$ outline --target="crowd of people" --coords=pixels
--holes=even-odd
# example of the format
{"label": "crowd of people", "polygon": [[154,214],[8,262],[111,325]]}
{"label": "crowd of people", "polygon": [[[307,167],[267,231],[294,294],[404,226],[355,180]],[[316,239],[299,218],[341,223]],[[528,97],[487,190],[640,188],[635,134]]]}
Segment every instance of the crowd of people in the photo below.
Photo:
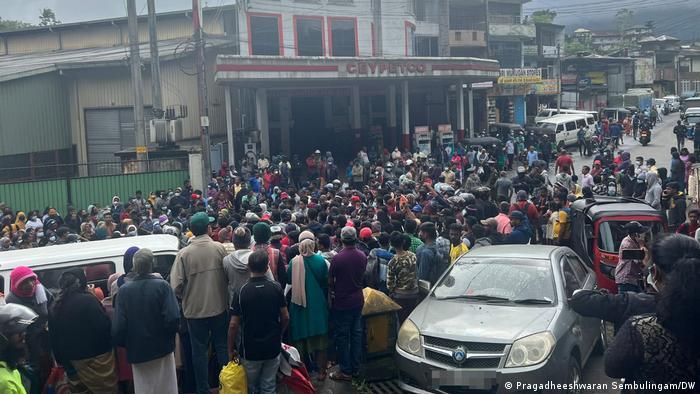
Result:
{"label": "crowd of people", "polygon": [[[363,356],[362,324],[363,288],[371,287],[385,293],[402,307],[397,319],[404,321],[419,301],[418,279],[434,283],[448,267],[469,250],[491,245],[569,244],[571,204],[578,199],[602,195],[636,197],[667,213],[670,230],[695,238],[700,211],[692,209],[688,215],[684,193],[695,157],[686,148],[672,148],[669,172],[653,159],[631,158],[629,152],[602,149],[577,175],[571,155],[545,140],[546,148],[525,146],[522,136],[509,136],[503,150],[459,145],[451,157],[434,159],[419,153],[384,151],[372,156],[363,148],[341,176],[331,152],[314,151],[304,162],[295,157],[246,159],[237,170],[225,162],[204,190],[195,190],[188,181],[173,190],[136,193],[125,202],[117,195],[105,206],[92,205],[79,211],[70,206],[63,217],[55,207],[24,213],[2,205],[0,251],[163,233],[179,238],[182,247],[167,278],[153,272],[153,252],[135,247],[125,251],[124,273],[109,276],[107,296],[99,300],[81,268],[62,273],[56,295],[44,288],[31,268],[19,267],[12,272],[6,307],[0,307],[0,330],[7,342],[0,349],[0,387],[24,393],[17,367],[24,361],[30,366],[31,392],[40,392],[54,361],[64,368],[73,392],[115,393],[134,390],[138,393],[177,392],[178,383],[185,392],[209,393],[209,374],[239,357],[246,369],[250,392],[274,393],[280,361],[280,342],[291,343],[301,354],[317,383],[329,379],[348,381],[359,374]],[[697,351],[697,339],[689,338],[677,313],[698,313],[690,306],[679,308],[659,300],[659,318],[622,324],[629,341],[638,340],[631,332],[646,324],[678,334],[678,346],[688,339]],[[697,301],[687,288],[667,292],[684,299]],[[26,332],[27,353],[13,335]],[[176,359],[183,357],[186,373],[176,371]],[[630,370],[610,364],[611,376]],[[697,279],[697,267],[678,271]],[[644,228],[635,228],[629,234],[644,234]],[[623,285],[620,292],[637,290]],[[514,178],[505,171],[516,168]],[[10,305],[26,305],[28,311]],[[210,346],[215,357],[208,358]]]}

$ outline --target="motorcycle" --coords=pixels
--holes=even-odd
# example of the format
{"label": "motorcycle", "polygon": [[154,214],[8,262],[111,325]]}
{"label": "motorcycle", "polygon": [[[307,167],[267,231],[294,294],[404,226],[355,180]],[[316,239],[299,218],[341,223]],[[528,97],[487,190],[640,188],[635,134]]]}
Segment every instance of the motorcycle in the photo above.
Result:
{"label": "motorcycle", "polygon": [[647,146],[649,143],[651,139],[651,131],[649,130],[644,129],[640,131],[639,140],[639,141],[643,146]]}

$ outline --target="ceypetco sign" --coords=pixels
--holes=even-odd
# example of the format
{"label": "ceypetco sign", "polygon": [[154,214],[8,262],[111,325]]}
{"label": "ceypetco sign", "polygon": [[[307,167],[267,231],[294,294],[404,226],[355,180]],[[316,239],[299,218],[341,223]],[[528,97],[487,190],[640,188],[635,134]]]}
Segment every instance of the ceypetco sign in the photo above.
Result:
{"label": "ceypetco sign", "polygon": [[424,74],[427,68],[426,64],[420,63],[397,63],[375,62],[351,62],[346,64],[346,70],[348,74],[371,75],[396,74],[394,75]]}

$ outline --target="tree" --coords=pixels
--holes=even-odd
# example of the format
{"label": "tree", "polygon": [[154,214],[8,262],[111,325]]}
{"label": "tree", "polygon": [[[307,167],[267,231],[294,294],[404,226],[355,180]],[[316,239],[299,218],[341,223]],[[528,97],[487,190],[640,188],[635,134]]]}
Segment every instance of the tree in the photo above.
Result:
{"label": "tree", "polygon": [[616,13],[616,20],[619,31],[623,32],[634,25],[634,11],[630,10],[626,8],[623,8]]}
{"label": "tree", "polygon": [[4,20],[0,17],[0,31],[15,30],[23,28],[33,26],[29,23],[23,22],[24,21],[12,20]]}
{"label": "tree", "polygon": [[41,13],[39,17],[40,21],[39,25],[42,26],[51,26],[56,25],[61,23],[61,21],[56,19],[56,16],[53,10],[49,8],[45,8],[41,10]]}
{"label": "tree", "polygon": [[655,21],[653,20],[649,20],[645,22],[645,27],[649,29],[653,33],[655,29]]}
{"label": "tree", "polygon": [[556,11],[551,10],[547,9],[545,10],[539,10],[532,13],[531,18],[532,22],[537,23],[552,23],[557,15]]}

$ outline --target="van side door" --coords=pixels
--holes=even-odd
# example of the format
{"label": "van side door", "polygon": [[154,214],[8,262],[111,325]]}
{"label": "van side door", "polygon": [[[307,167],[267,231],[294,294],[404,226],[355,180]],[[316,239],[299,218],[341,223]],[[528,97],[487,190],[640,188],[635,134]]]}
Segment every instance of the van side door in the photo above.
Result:
{"label": "van side door", "polygon": [[575,121],[570,121],[565,124],[566,136],[566,140],[565,144],[567,145],[571,145],[576,143],[576,134],[577,130],[576,123]]}

